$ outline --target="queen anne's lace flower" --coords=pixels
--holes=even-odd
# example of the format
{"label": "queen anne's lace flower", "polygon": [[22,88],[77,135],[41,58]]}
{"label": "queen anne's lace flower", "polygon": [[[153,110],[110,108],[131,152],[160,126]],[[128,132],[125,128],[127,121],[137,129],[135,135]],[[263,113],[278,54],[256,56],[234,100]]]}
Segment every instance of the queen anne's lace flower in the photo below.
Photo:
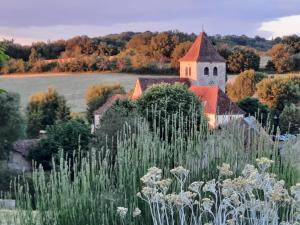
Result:
{"label": "queen anne's lace flower", "polygon": [[117,207],[117,214],[123,219],[124,219],[128,211],[128,209],[123,207]]}
{"label": "queen anne's lace flower", "polygon": [[261,158],[257,159],[256,160],[257,164],[259,168],[262,172],[266,171],[271,165],[273,162],[274,164],[274,161],[264,157]]}
{"label": "queen anne's lace flower", "polygon": [[201,192],[201,189],[204,183],[205,182],[199,181],[195,182],[194,182],[189,185],[188,189],[192,191],[197,193]]}
{"label": "queen anne's lace flower", "polygon": [[133,217],[137,217],[137,216],[141,215],[141,210],[139,208],[135,208],[135,210],[133,212]]}
{"label": "queen anne's lace flower", "polygon": [[220,176],[230,176],[234,173],[230,170],[230,165],[225,163],[223,163],[222,166],[219,166],[217,167],[219,171]]}
{"label": "queen anne's lace flower", "polygon": [[179,177],[182,176],[187,176],[189,172],[190,171],[186,169],[181,166],[179,166],[175,168],[170,170],[171,173]]}

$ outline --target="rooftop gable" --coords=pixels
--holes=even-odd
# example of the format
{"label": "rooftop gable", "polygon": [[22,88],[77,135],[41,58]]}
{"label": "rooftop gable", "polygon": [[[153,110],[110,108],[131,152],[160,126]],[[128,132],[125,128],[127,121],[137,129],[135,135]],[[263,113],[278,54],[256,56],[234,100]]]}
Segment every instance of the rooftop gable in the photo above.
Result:
{"label": "rooftop gable", "polygon": [[178,61],[188,61],[207,62],[225,62],[225,60],[217,51],[209,39],[205,32],[201,32],[197,37],[193,44],[184,57],[183,57]]}

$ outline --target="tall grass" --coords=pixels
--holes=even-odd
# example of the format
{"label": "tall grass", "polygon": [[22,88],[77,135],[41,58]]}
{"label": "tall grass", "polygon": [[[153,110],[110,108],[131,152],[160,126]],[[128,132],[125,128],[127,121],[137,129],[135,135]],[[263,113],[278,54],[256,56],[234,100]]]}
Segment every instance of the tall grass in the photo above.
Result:
{"label": "tall grass", "polygon": [[[46,172],[41,168],[33,170],[33,183],[34,195],[30,194],[29,185],[15,185],[17,207],[15,222],[24,225],[54,225],[118,225],[122,222],[129,224],[138,224],[151,225],[151,217],[145,204],[135,195],[142,187],[140,180],[150,166],[156,166],[162,169],[165,176],[169,176],[170,169],[180,165],[191,171],[187,184],[200,179],[206,181],[215,177],[218,172],[217,166],[225,162],[233,166],[235,176],[239,175],[242,168],[248,163],[254,164],[257,157],[264,156],[276,161],[270,171],[277,174],[281,178],[285,179],[289,185],[293,185],[298,178],[292,163],[293,155],[286,154],[284,158],[279,158],[276,144],[272,145],[263,133],[248,132],[247,128],[241,127],[237,122],[221,130],[207,131],[206,126],[197,126],[194,120],[174,116],[167,124],[164,129],[151,129],[146,121],[140,118],[136,118],[136,126],[132,127],[126,126],[119,134],[117,142],[117,153],[114,158],[107,147],[99,149],[93,148],[87,156],[76,160],[72,166],[61,157],[60,161],[51,172]],[[116,210],[119,205],[129,208],[129,215],[124,222],[116,215]],[[143,216],[135,218],[130,217],[136,207],[140,207]],[[170,189],[175,191],[179,188],[174,184]]]}

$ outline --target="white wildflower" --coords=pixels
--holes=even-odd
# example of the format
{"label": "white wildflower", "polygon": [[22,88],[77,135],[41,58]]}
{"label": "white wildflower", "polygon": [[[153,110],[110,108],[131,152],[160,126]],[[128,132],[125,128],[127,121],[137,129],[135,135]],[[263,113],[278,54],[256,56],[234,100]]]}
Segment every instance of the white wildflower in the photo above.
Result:
{"label": "white wildflower", "polygon": [[133,217],[137,217],[137,216],[141,215],[141,210],[139,208],[135,208],[135,210],[133,212]]}
{"label": "white wildflower", "polygon": [[219,171],[220,176],[230,176],[234,173],[230,170],[230,165],[225,163],[223,163],[222,166],[219,166],[217,167]]}
{"label": "white wildflower", "polygon": [[214,203],[211,199],[207,198],[203,198],[202,201],[202,206],[205,211],[211,211],[211,209]]}
{"label": "white wildflower", "polygon": [[203,190],[204,192],[208,192],[215,193],[216,191],[216,184],[215,179],[213,179],[209,181],[204,185]]}
{"label": "white wildflower", "polygon": [[180,177],[183,176],[187,176],[189,172],[190,171],[181,166],[179,166],[175,168],[170,170],[170,172],[176,176]]}
{"label": "white wildflower", "polygon": [[128,209],[123,207],[117,207],[117,214],[123,219],[124,219],[128,211]]}
{"label": "white wildflower", "polygon": [[274,164],[274,161],[269,159],[265,157],[261,157],[263,158],[256,159],[257,164],[260,170],[264,172],[265,171],[270,167],[273,162]]}
{"label": "white wildflower", "polygon": [[172,180],[170,179],[166,179],[158,181],[156,183],[163,191],[167,191],[172,182]]}
{"label": "white wildflower", "polygon": [[143,183],[149,186],[153,186],[157,184],[155,183],[160,180],[162,176],[162,170],[156,167],[151,167],[150,169],[149,167],[147,174],[142,177],[141,180]]}
{"label": "white wildflower", "polygon": [[201,192],[201,187],[203,186],[204,182],[200,181],[196,181],[198,182],[194,182],[189,185],[188,189],[194,192],[199,193]]}

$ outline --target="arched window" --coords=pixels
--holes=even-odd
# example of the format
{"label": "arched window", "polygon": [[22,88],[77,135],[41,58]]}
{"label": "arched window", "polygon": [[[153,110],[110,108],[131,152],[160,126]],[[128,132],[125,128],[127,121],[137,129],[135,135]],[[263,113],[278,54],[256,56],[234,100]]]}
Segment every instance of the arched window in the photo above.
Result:
{"label": "arched window", "polygon": [[206,67],[204,69],[204,75],[209,75],[209,69],[210,68]]}
{"label": "arched window", "polygon": [[213,72],[214,77],[215,76],[218,76],[218,71],[217,67],[214,67]]}
{"label": "arched window", "polygon": [[189,67],[189,76],[191,76],[191,67]]}
{"label": "arched window", "polygon": [[185,76],[188,76],[188,67],[185,67]]}

